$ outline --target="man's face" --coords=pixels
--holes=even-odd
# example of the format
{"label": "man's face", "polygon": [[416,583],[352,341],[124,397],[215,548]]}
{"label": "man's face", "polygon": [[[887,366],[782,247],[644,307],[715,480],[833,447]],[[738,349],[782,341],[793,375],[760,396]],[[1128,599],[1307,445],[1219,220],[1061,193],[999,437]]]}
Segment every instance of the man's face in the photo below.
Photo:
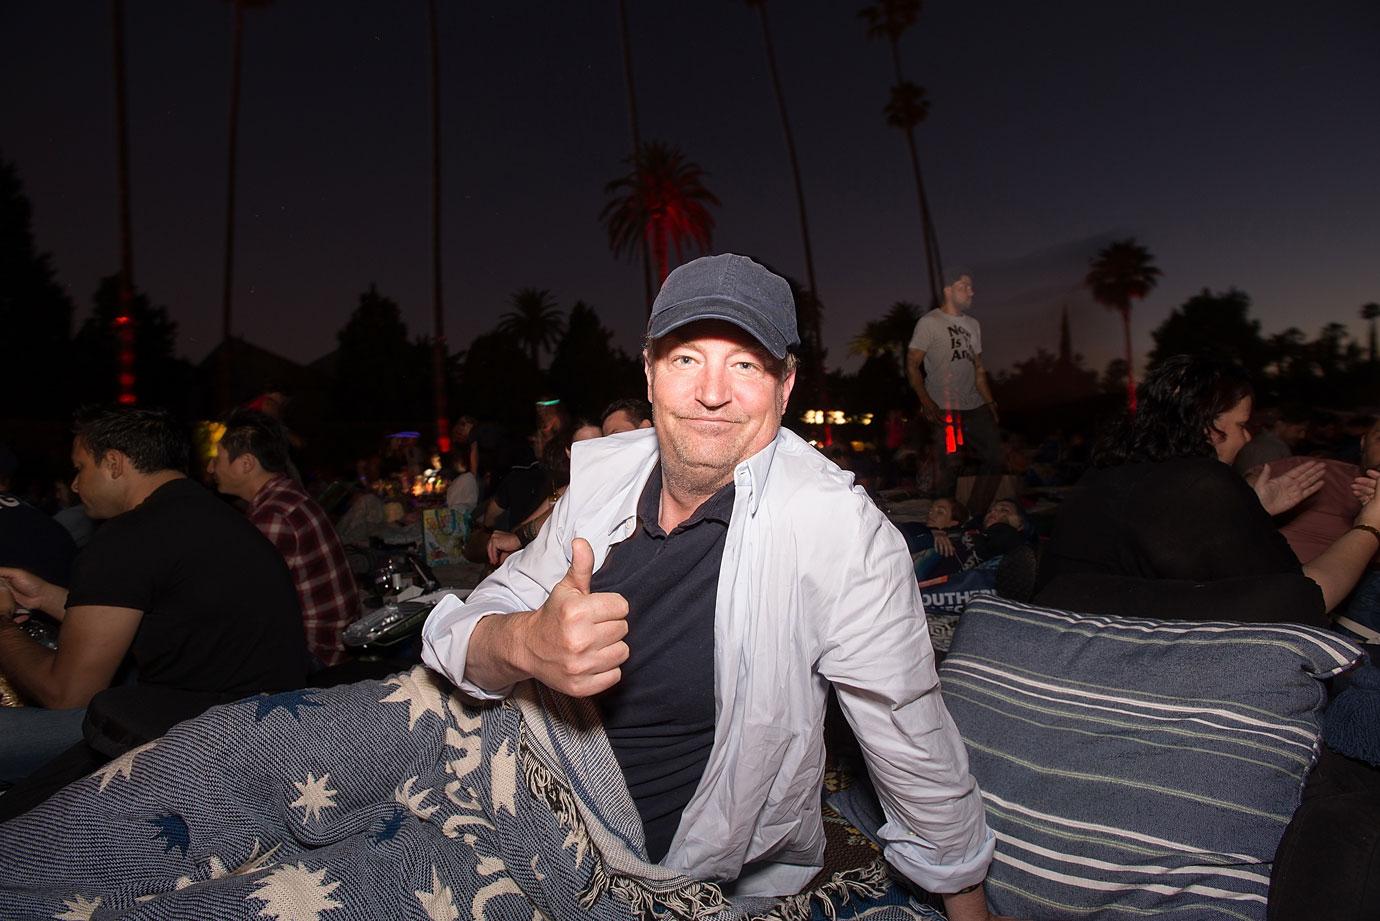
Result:
{"label": "man's face", "polygon": [[232,458],[223,445],[218,445],[216,454],[210,465],[210,472],[219,492],[246,499],[251,499],[252,495],[244,495],[252,466],[249,462],[253,456],[247,452],[237,458]]}
{"label": "man's face", "polygon": [[1362,440],[1362,465],[1363,469],[1380,468],[1380,421],[1377,421],[1368,431]]}
{"label": "man's face", "polygon": [[602,425],[602,432],[604,436],[635,430],[639,428],[645,428],[650,426],[650,420],[643,420],[639,425],[627,410],[617,410],[604,419]]}
{"label": "man's face", "polygon": [[971,307],[974,295],[974,288],[971,276],[963,275],[951,285],[944,288],[946,300],[960,311],[965,311]]}
{"label": "man's face", "polygon": [[109,451],[99,460],[90,453],[80,438],[74,439],[71,457],[75,473],[72,484],[73,491],[78,494],[89,516],[95,519],[113,518],[124,511],[118,473],[122,466],[123,456],[117,452]]}
{"label": "man's face", "polygon": [[651,344],[645,365],[664,474],[669,480],[706,495],[732,480],[734,467],[766,447],[775,438],[794,379],[794,371],[782,379],[779,373],[781,365],[754,337],[736,326],[714,319],[687,324]]}

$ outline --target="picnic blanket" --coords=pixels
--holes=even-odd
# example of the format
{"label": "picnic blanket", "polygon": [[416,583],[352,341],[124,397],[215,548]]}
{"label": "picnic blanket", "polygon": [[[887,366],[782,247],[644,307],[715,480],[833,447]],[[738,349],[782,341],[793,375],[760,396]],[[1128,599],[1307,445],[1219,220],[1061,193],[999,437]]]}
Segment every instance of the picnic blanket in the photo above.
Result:
{"label": "picnic blanket", "polygon": [[848,917],[908,920],[936,915],[889,898],[882,864],[841,872],[814,890],[766,905],[733,904],[714,883],[693,880],[646,861],[641,822],[593,707],[527,682],[501,703],[478,707],[422,666],[382,681],[248,698],[178,725],[162,739],[127,753],[0,830],[0,917],[7,919],[273,919],[277,921],[353,921],[357,919],[691,919]]}

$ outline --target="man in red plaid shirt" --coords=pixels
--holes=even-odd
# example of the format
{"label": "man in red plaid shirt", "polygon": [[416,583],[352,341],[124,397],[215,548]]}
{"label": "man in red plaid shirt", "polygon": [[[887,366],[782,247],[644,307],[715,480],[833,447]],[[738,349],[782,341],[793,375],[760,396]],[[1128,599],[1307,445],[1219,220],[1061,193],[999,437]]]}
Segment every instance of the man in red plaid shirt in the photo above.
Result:
{"label": "man in red plaid shirt", "polygon": [[279,422],[261,412],[242,410],[231,413],[211,467],[220,491],[248,502],[247,517],[279,550],[291,571],[298,593],[309,651],[322,666],[337,665],[346,658],[341,635],[344,628],[362,614],[359,595],[341,543],[325,511],[288,474],[288,448]]}

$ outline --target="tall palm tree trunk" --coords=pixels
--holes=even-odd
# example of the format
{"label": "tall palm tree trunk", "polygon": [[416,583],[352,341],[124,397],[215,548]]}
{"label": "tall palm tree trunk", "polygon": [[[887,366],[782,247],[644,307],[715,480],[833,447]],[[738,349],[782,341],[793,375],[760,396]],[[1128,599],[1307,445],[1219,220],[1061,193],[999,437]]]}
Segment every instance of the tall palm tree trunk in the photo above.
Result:
{"label": "tall palm tree trunk", "polygon": [[[815,380],[821,399],[828,405],[828,390],[823,358],[821,305],[815,272],[803,182],[792,130],[775,55],[766,2],[755,4],[759,15],[770,78],[780,117],[796,194],[806,273],[810,294],[811,305],[802,318],[805,336],[809,344],[809,353],[812,364],[808,371]],[[824,438],[827,447],[833,444],[831,425],[826,420]]]}
{"label": "tall palm tree trunk", "polygon": [[444,326],[441,235],[442,215],[441,135],[442,127],[440,105],[438,18],[436,0],[428,0],[429,47],[431,63],[430,95],[431,99],[432,166],[432,199],[431,204],[432,234],[433,334],[432,363],[433,393],[437,444],[443,452],[449,452],[450,446],[445,368],[447,351]]}
{"label": "tall palm tree trunk", "polygon": [[132,230],[128,143],[128,123],[124,42],[124,0],[112,0],[115,102],[116,108],[117,176],[119,211],[121,268],[119,287],[119,308],[115,319],[117,350],[117,401],[124,406],[137,404],[135,368],[135,332],[132,314],[133,284]]}
{"label": "tall palm tree trunk", "polygon": [[[913,127],[907,127],[905,131],[909,155],[917,188],[918,203],[922,221],[922,232],[931,299],[931,308],[938,307],[941,301],[940,293],[943,275],[936,231],[930,210],[915,140]],[[899,40],[893,39],[890,43],[892,54],[896,85],[900,86],[904,81],[899,52]]]}
{"label": "tall palm tree trunk", "polygon": [[[812,253],[812,249],[802,177],[790,122],[775,57],[766,4],[762,3],[756,5],[759,14],[770,77],[780,116],[796,193],[807,279],[811,292],[818,294]],[[818,335],[817,329],[811,332]]]}
{"label": "tall palm tree trunk", "polygon": [[230,342],[232,326],[232,304],[237,153],[238,114],[241,86],[243,6],[236,0],[233,5],[231,90],[228,120],[228,156],[224,267],[222,297],[222,344],[218,364],[218,403],[222,410],[229,409],[232,398],[232,370],[230,356]]}
{"label": "tall palm tree trunk", "polygon": [[[626,11],[626,0],[618,0],[618,9],[620,32],[620,40],[624,69],[632,150],[632,163],[636,169],[642,147],[641,142],[631,50]],[[654,297],[652,282],[651,259],[647,242],[644,237],[641,248],[645,305],[649,315]]]}
{"label": "tall palm tree trunk", "polygon": [[1137,409],[1137,401],[1131,331],[1131,311],[1129,305],[1120,308],[1123,321],[1125,358],[1127,370],[1128,406],[1130,412],[1134,414]]}

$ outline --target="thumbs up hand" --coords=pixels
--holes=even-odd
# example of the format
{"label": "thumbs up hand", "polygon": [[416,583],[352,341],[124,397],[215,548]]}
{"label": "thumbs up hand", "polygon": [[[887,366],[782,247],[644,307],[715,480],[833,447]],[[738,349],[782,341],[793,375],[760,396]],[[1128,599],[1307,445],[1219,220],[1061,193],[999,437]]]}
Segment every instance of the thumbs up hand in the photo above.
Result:
{"label": "thumbs up hand", "polygon": [[553,588],[544,604],[523,623],[521,646],[525,651],[523,670],[549,687],[575,697],[592,696],[616,684],[621,678],[620,666],[630,655],[626,642],[628,606],[626,599],[617,593],[592,593],[593,550],[585,539],[576,537],[572,543],[572,560],[567,573]]}

